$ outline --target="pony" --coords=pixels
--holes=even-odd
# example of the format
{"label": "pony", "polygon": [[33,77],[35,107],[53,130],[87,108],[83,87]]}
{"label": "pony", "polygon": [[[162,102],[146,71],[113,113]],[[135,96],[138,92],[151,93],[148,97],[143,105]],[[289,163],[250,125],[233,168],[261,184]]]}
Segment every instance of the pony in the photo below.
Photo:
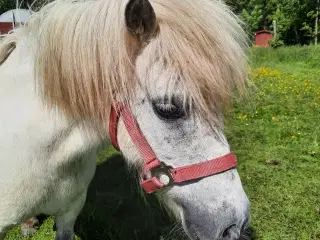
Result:
{"label": "pony", "polygon": [[[118,118],[116,137],[117,143],[130,167],[146,171],[146,180],[152,180],[150,170],[144,168],[145,164],[141,152],[135,143],[116,103],[120,102],[128,106],[145,139],[159,161],[173,168],[200,164],[210,159],[216,159],[232,153],[224,133],[223,111],[240,92],[245,92],[247,81],[247,39],[239,20],[222,1],[213,0],[148,0],[56,0],[34,13],[28,22],[2,39],[0,50],[0,240],[4,239],[7,232],[14,226],[40,214],[54,215],[56,223],[56,240],[75,240],[74,224],[85,203],[88,186],[95,173],[97,155],[110,141],[110,113],[114,108]],[[215,174],[167,186],[159,191],[159,195],[181,223],[190,239],[237,239],[248,226],[250,219],[250,204],[242,185],[237,169],[233,167]]]}

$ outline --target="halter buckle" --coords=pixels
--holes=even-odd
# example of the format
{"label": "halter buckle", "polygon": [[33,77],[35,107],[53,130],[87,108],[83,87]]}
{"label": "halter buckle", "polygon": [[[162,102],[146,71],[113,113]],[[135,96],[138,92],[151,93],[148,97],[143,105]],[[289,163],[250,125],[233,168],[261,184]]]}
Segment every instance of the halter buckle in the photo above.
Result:
{"label": "halter buckle", "polygon": [[[150,168],[151,176],[154,177],[155,177],[159,179],[164,185],[165,186],[170,186],[174,185],[174,181],[175,182],[173,178],[172,173],[171,171],[172,167],[166,165],[165,163],[161,162],[160,165],[151,169]],[[167,177],[167,179],[164,178]],[[165,180],[167,181],[164,181]]]}

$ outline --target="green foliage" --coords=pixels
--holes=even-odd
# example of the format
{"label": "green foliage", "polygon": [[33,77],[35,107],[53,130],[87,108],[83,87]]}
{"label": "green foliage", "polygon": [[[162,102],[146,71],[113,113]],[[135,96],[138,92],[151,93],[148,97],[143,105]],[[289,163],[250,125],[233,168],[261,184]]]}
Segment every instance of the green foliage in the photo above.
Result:
{"label": "green foliage", "polygon": [[271,47],[276,48],[280,47],[284,45],[284,41],[280,40],[278,37],[274,39],[269,41],[271,46]]}
{"label": "green foliage", "polygon": [[316,0],[255,0],[238,1],[232,0],[228,0],[225,2],[231,6],[231,7],[247,25],[247,30],[253,39],[253,32],[261,29],[265,26],[274,31],[272,22],[275,20],[277,24],[277,40],[274,41],[273,45],[278,46],[282,44],[281,41],[287,45],[301,44],[299,45],[309,44],[314,41],[315,33],[315,20],[317,16],[317,8],[320,3]]}
{"label": "green foliage", "polygon": [[16,4],[14,0],[0,0],[0,14],[7,11],[8,10],[15,8]]}
{"label": "green foliage", "polygon": [[263,19],[263,9],[262,5],[255,5],[250,12],[249,12],[245,9],[241,12],[240,17],[243,21],[247,23],[247,31],[249,32],[253,32],[259,30],[260,28],[261,23]]}
{"label": "green foliage", "polygon": [[[33,10],[37,10],[46,3],[47,3],[53,0],[18,0],[18,7],[20,8],[24,8],[28,9],[30,8]],[[17,1],[15,0],[0,0],[0,14],[9,10],[14,9],[17,7]]]}
{"label": "green foliage", "polygon": [[231,6],[232,9],[235,13],[240,14],[245,7],[249,2],[251,0],[226,0],[225,2],[230,6]]}

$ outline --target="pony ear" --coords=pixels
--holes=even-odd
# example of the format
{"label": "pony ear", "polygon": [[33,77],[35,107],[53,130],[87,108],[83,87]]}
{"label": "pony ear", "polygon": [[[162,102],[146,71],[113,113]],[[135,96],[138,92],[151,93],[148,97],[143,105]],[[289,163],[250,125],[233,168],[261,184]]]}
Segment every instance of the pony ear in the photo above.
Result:
{"label": "pony ear", "polygon": [[130,0],[126,7],[125,14],[126,25],[129,32],[141,40],[145,40],[151,37],[156,33],[157,25],[156,16],[153,8],[148,0]]}

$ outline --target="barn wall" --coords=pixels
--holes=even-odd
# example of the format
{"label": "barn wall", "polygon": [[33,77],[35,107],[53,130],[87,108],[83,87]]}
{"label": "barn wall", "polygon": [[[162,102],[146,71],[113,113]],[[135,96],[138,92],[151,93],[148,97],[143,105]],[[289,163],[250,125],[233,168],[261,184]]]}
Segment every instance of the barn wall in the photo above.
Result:
{"label": "barn wall", "polygon": [[10,22],[0,22],[0,34],[6,34],[13,29],[13,24]]}
{"label": "barn wall", "polygon": [[270,45],[269,41],[274,39],[273,38],[273,37],[271,33],[256,33],[255,36],[255,45],[258,47],[266,47],[270,46]]}

